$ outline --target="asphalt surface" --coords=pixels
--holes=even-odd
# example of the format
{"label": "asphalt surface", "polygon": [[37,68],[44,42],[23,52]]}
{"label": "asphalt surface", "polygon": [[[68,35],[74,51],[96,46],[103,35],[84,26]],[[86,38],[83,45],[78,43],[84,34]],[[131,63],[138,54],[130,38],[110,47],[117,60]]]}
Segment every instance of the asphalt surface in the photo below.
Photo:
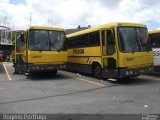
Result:
{"label": "asphalt surface", "polygon": [[[59,71],[55,77],[50,73],[39,73],[35,74],[28,78],[21,74],[14,74],[14,70],[11,63],[0,63],[0,113],[34,113],[62,113],[69,114],[67,113],[94,114],[103,114],[110,113],[117,114],[152,113],[160,113],[160,77],[152,75],[145,75],[135,78],[128,79],[120,81],[99,80],[94,78],[90,75],[80,75],[80,74],[63,71]],[[6,70],[3,68],[6,67]]]}

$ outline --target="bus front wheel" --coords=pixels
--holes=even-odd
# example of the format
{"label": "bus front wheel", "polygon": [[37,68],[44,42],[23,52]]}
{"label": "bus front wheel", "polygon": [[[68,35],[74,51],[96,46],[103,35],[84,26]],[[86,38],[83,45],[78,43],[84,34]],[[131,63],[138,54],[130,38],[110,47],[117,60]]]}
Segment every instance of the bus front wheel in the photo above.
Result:
{"label": "bus front wheel", "polygon": [[57,73],[57,70],[53,70],[52,73],[54,75],[58,74]]}
{"label": "bus front wheel", "polygon": [[15,74],[18,74],[20,72],[16,69],[18,68],[15,66],[14,71]]}
{"label": "bus front wheel", "polygon": [[96,78],[101,79],[102,77],[102,69],[100,65],[98,64],[94,64],[93,67],[93,73]]}

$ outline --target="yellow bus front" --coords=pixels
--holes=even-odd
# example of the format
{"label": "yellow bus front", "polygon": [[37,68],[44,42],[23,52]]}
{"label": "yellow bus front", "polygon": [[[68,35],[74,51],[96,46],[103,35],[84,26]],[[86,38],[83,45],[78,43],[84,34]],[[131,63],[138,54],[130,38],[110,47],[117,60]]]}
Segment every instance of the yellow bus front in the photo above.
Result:
{"label": "yellow bus front", "polygon": [[24,72],[28,73],[36,71],[44,71],[48,70],[55,71],[52,73],[56,73],[58,69],[65,69],[66,67],[65,63],[67,62],[67,53],[65,47],[65,34],[63,29],[59,28],[52,27],[38,26],[31,26],[26,30],[18,37],[17,37],[15,49],[16,49],[15,55],[16,53],[15,68],[15,72]]}
{"label": "yellow bus front", "polygon": [[[119,24],[113,29],[111,30],[115,33],[111,40],[108,36],[108,41],[112,41],[113,37],[115,42],[113,44],[115,45],[112,45],[112,42],[109,42],[108,46],[106,48],[108,53],[106,57],[104,56],[103,55],[104,68],[103,75],[107,77],[123,78],[124,77],[132,77],[136,76],[150,72],[152,72],[153,68],[153,53],[149,45],[148,38],[148,31],[146,27],[146,26],[139,24],[123,23],[125,24]],[[108,73],[108,68],[110,69],[109,71]]]}
{"label": "yellow bus front", "polygon": [[50,70],[55,70],[64,69],[66,68],[65,64],[67,61],[67,54],[64,43],[65,43],[65,35],[64,30],[59,28],[45,27],[31,27],[28,31],[28,46],[27,44],[28,49],[26,54],[27,54],[28,69],[26,70],[29,72],[33,71]]}

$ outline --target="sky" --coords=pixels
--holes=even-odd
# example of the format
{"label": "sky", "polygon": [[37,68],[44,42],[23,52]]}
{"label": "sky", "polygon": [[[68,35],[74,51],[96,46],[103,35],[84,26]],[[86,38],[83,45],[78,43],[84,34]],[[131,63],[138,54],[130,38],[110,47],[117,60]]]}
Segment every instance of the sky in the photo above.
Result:
{"label": "sky", "polygon": [[76,28],[77,28],[79,24],[80,26],[85,27],[89,25],[94,26],[112,22],[132,22],[141,23],[147,25],[148,29],[151,30],[156,29],[160,29],[160,4],[159,0],[133,0],[135,1],[127,0],[0,0],[0,25],[6,24],[8,26],[15,29],[25,29],[30,25],[39,25],[52,26],[61,27],[65,29]]}

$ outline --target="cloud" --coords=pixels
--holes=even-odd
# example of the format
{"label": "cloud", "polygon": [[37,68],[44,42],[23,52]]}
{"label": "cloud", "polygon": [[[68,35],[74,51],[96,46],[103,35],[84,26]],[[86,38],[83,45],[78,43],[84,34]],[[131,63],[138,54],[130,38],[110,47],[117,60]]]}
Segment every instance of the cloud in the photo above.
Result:
{"label": "cloud", "polygon": [[[123,0],[97,0],[98,2],[102,4],[103,7],[114,8],[112,7],[117,7],[122,1]],[[89,0],[90,4],[94,3],[96,1],[94,0]]]}
{"label": "cloud", "polygon": [[[92,0],[37,0],[23,0],[20,2],[16,0],[15,0],[14,4],[13,2],[10,2],[14,0],[0,0],[0,17],[1,23],[5,21],[7,19],[10,24],[10,26],[14,24],[14,25],[16,29],[23,29],[29,26],[31,13],[32,13],[32,25],[46,25],[59,26],[65,28],[71,28],[76,27],[79,25],[83,26],[87,26],[89,25],[93,26],[109,22],[122,21],[133,22],[148,23],[148,21],[157,22],[155,23],[160,23],[160,18],[159,14],[160,12],[160,8],[158,7],[160,4],[158,0],[137,0],[133,1],[127,0]],[[158,25],[157,28],[159,27]]]}
{"label": "cloud", "polygon": [[159,3],[160,5],[159,0],[139,0],[140,4],[147,6],[152,6],[150,7],[157,5],[159,5]]}

